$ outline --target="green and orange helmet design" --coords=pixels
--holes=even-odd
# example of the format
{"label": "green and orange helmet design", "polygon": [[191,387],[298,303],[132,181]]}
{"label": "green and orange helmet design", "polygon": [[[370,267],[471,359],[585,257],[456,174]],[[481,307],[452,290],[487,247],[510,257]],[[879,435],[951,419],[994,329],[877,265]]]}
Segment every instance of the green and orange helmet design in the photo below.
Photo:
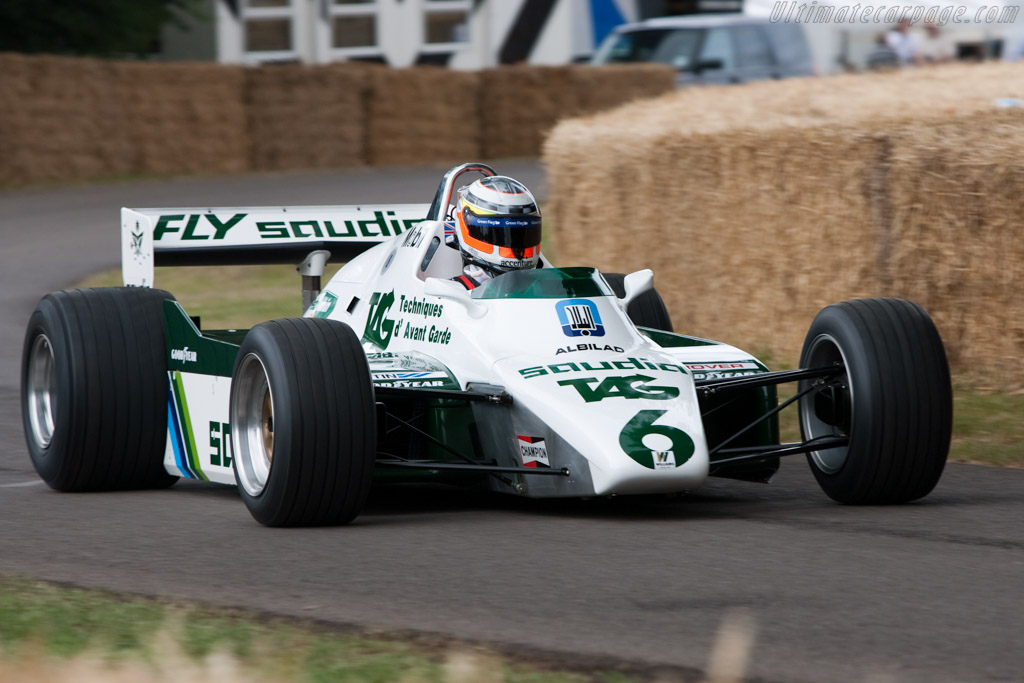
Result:
{"label": "green and orange helmet design", "polygon": [[492,176],[483,178],[459,189],[455,212],[456,224],[460,248],[470,260],[486,268],[500,272],[536,267],[540,257],[541,229],[541,213],[531,192],[521,182],[506,176]]}

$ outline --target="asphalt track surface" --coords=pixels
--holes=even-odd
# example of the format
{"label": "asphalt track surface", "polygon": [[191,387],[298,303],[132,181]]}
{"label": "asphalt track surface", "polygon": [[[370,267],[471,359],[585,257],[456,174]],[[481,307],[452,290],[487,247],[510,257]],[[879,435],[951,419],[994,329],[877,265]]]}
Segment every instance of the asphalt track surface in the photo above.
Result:
{"label": "asphalt track surface", "polygon": [[[166,491],[71,495],[52,492],[38,481],[25,450],[20,417],[18,380],[23,328],[39,296],[119,262],[118,209],[122,206],[196,206],[429,201],[442,168],[146,182],[0,193],[0,573],[148,595],[196,600],[345,625],[404,630],[490,643],[528,658],[546,652],[579,663],[630,662],[649,667],[667,666],[691,681],[704,669],[722,622],[746,613],[757,627],[747,675],[767,681],[958,681],[1024,680],[1024,471],[951,464],[933,495],[918,503],[897,507],[856,508],[834,505],[819,491],[802,458],[790,459],[771,486],[714,480],[697,495],[670,499],[536,502],[434,489],[391,490],[377,495],[357,522],[344,528],[274,530],[255,524],[232,488],[183,482]],[[543,191],[543,174],[534,162],[515,162],[498,167]]]}

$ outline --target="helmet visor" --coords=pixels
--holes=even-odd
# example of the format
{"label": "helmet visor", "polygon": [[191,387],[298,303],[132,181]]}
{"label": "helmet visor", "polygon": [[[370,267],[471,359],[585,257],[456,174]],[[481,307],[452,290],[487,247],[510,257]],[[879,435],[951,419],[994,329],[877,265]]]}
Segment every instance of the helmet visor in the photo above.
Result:
{"label": "helmet visor", "polygon": [[538,246],[541,241],[541,217],[537,215],[513,216],[478,216],[465,209],[463,215],[470,237],[499,247],[510,248],[517,251]]}

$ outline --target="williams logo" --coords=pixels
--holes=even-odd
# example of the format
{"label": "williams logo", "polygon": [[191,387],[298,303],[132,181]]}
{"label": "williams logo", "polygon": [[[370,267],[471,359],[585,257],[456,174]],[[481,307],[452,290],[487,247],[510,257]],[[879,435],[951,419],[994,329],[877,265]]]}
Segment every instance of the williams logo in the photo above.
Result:
{"label": "williams logo", "polygon": [[566,336],[573,337],[583,336],[588,337],[599,337],[604,336],[605,332],[596,304],[588,299],[569,299],[556,302],[556,309],[563,332]]}
{"label": "williams logo", "polygon": [[142,242],[144,234],[145,233],[132,231],[131,234],[131,247],[135,256],[140,257],[142,256]]}
{"label": "williams logo", "polygon": [[651,453],[655,471],[656,470],[661,469],[667,469],[674,470],[676,466],[674,452],[670,450],[668,451],[653,451],[652,449]]}
{"label": "williams logo", "polygon": [[198,361],[197,352],[189,349],[187,346],[182,349],[172,349],[170,353],[171,360],[186,363],[194,363]]}

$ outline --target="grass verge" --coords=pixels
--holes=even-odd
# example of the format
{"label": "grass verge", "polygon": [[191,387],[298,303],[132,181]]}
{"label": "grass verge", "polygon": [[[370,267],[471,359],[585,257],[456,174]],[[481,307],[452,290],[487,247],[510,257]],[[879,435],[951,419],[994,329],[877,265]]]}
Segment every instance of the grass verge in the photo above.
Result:
{"label": "grass verge", "polygon": [[[301,315],[301,279],[292,266],[269,265],[265,266],[240,266],[156,268],[154,286],[171,291],[189,315],[201,317],[203,327],[211,329],[247,329],[260,322],[279,317],[297,317]],[[75,285],[77,287],[122,286],[121,270],[109,270],[94,275]],[[325,284],[339,270],[340,265],[329,264],[322,279]]]}
{"label": "grass verge", "polygon": [[0,681],[216,681],[220,683],[260,680],[286,681],[417,682],[503,681],[509,683],[580,683],[598,681],[607,683],[639,680],[621,672],[575,672],[524,664],[483,648],[457,644],[447,647],[364,634],[326,631],[323,626],[255,617],[231,611],[119,596],[99,591],[62,587],[15,578],[0,577]]}

